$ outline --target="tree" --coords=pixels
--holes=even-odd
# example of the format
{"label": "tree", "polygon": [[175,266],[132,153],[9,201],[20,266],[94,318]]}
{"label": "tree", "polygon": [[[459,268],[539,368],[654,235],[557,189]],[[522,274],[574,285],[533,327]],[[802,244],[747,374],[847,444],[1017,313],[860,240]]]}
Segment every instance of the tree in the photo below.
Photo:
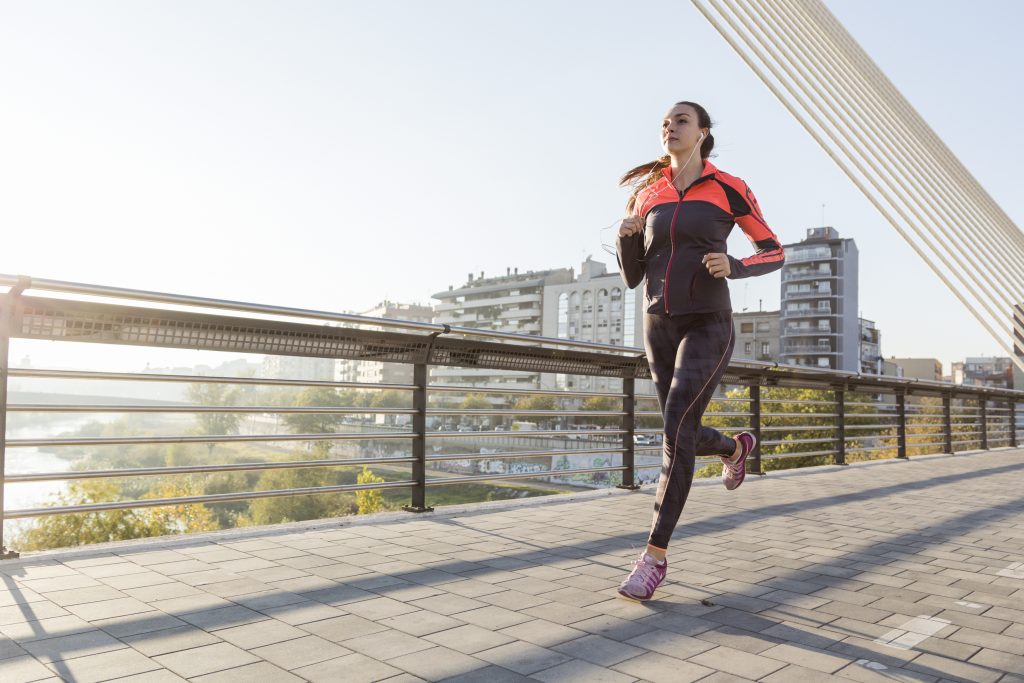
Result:
{"label": "tree", "polygon": [[[294,434],[334,434],[343,420],[343,415],[336,413],[291,413],[284,416],[284,422]],[[296,396],[293,406],[300,407],[341,407],[342,398],[335,390],[328,387],[310,387],[305,389]],[[322,440],[311,440],[308,444],[316,457],[326,459],[333,445],[332,441]]]}
{"label": "tree", "polygon": [[[155,536],[213,530],[219,527],[212,513],[201,504],[184,504],[172,506],[113,510],[87,513],[65,514],[40,517],[34,525],[22,532],[14,545],[23,550],[38,550]],[[69,506],[113,502],[122,498],[120,485],[111,480],[81,480],[71,482],[66,493],[58,494],[52,506]],[[190,481],[176,483],[166,482],[142,497],[147,499],[191,496],[200,493],[197,483]]]}
{"label": "tree", "polygon": [[[197,383],[189,385],[186,393],[191,402],[200,406],[227,406],[236,405],[239,396],[237,390],[229,385],[214,383]],[[242,413],[222,412],[205,412],[196,414],[196,425],[195,429],[198,434],[212,436],[228,435],[237,433],[242,417]],[[207,443],[208,454],[211,455],[216,445],[215,443]]]}
{"label": "tree", "polygon": [[[358,514],[369,514],[379,511],[384,508],[384,501],[382,491],[378,489],[356,491],[356,498],[358,509]],[[365,464],[357,477],[357,484],[366,484],[383,483],[385,479],[375,474]]]}
{"label": "tree", "polygon": [[[622,400],[610,397],[599,396],[595,396],[586,399],[581,406],[581,410],[592,411],[622,411]],[[622,419],[615,416],[587,416],[587,419],[590,423],[604,426],[619,425]]]}

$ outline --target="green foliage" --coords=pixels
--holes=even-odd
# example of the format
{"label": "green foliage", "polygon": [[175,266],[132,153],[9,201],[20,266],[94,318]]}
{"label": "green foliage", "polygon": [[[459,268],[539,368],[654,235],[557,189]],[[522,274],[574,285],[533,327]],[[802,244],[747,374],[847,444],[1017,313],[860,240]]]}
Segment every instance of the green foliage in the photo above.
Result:
{"label": "green foliage", "polygon": [[514,409],[518,411],[555,410],[558,408],[555,396],[543,395],[534,395],[530,396],[525,396],[517,400],[514,405]]}
{"label": "green foliage", "polygon": [[[120,540],[125,539],[214,530],[217,526],[214,515],[202,505],[188,504],[170,506],[47,516],[39,518],[36,524],[26,529],[12,544],[21,550],[38,550]],[[121,488],[116,482],[108,480],[79,480],[71,483],[67,492],[58,496],[55,505],[66,506],[113,502],[121,499]],[[153,489],[145,498],[151,499],[197,495],[200,489],[196,482],[188,481],[176,485],[165,483]]]}
{"label": "green foliage", "polygon": [[[622,400],[605,396],[595,396],[585,399],[581,406],[581,410],[592,411],[622,411]],[[621,418],[613,416],[584,416],[577,419],[584,420],[588,423],[604,426],[618,426],[621,422]]]}
{"label": "green foliage", "polygon": [[[384,506],[384,501],[381,491],[376,489],[356,491],[356,497],[358,514],[368,514],[380,511]],[[366,484],[383,483],[385,479],[375,474],[368,467],[364,465],[357,478],[357,483],[361,485]]]}
{"label": "green foliage", "polygon": [[483,393],[473,393],[466,396],[459,405],[459,409],[469,410],[484,409],[488,409],[492,407],[490,402]]}
{"label": "green foliage", "polygon": [[[238,389],[226,384],[204,383],[189,384],[186,394],[191,402],[200,406],[230,406],[237,405],[239,394]],[[209,436],[229,435],[237,433],[243,414],[226,412],[222,413],[213,412],[211,413],[197,413],[195,417],[196,423],[195,430],[197,434]],[[208,455],[212,453],[217,444],[207,443]]]}

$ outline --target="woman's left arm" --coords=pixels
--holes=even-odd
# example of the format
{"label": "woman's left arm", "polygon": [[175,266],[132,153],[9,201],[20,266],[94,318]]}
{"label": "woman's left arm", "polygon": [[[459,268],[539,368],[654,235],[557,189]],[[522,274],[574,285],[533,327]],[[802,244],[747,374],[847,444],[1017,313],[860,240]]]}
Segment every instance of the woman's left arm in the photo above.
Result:
{"label": "woman's left arm", "polygon": [[[729,280],[763,275],[779,269],[785,264],[785,253],[777,237],[767,224],[755,197],[745,182],[739,180],[743,191],[737,203],[739,211],[734,214],[734,219],[757,251],[754,255],[739,260],[728,254],[730,267]],[[735,201],[736,197],[731,198]]]}

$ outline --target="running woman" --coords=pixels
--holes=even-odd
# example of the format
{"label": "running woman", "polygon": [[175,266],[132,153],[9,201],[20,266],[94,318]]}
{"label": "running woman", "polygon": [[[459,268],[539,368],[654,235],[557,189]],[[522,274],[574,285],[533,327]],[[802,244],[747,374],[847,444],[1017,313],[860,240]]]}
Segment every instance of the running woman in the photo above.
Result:
{"label": "running woman", "polygon": [[[629,289],[644,283],[644,327],[645,349],[664,420],[663,461],[648,544],[619,588],[620,595],[635,600],[648,600],[667,575],[667,547],[690,490],[697,455],[719,455],[723,462],[722,483],[732,491],[744,481],[746,459],[757,443],[753,434],[747,431],[730,438],[700,422],[728,364],[735,344],[731,302],[726,280],[767,274],[782,267],[786,256],[776,236],[768,226],[752,193],[744,181],[719,170],[707,160],[714,146],[710,117],[704,108],[692,102],[679,102],[670,109],[662,122],[661,141],[665,156],[626,172],[620,184],[635,186],[617,236],[616,249],[621,276]],[[726,253],[727,239],[734,225],[739,225],[757,252],[741,260]]]}

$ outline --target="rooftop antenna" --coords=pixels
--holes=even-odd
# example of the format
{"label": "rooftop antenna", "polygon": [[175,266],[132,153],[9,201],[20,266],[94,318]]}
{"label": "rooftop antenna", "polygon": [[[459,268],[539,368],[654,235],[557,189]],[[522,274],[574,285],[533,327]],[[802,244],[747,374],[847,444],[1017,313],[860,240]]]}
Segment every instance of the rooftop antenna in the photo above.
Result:
{"label": "rooftop antenna", "polygon": [[822,206],[822,216],[821,223],[822,227],[825,227],[826,223],[825,222],[825,212],[826,204],[822,202],[821,208]]}

